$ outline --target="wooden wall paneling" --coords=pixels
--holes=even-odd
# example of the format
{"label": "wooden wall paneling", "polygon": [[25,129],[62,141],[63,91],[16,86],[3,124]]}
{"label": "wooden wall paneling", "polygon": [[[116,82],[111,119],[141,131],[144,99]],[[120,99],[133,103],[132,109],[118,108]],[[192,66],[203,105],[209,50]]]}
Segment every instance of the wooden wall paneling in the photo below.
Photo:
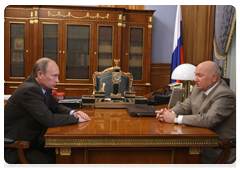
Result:
{"label": "wooden wall paneling", "polygon": [[65,86],[64,89],[65,95],[68,96],[78,96],[87,95],[91,95],[92,93],[92,88],[88,87],[76,86],[70,87],[72,86]]}
{"label": "wooden wall paneling", "polygon": [[17,83],[10,83],[5,85],[5,93],[3,94],[12,94],[18,87],[21,83],[21,82]]}
{"label": "wooden wall paneling", "polygon": [[[135,89],[136,96],[143,96],[145,94],[143,90],[144,90],[143,87],[137,86],[136,91]],[[134,87],[134,86],[133,85],[133,87]]]}
{"label": "wooden wall paneling", "polygon": [[7,94],[11,94],[19,87],[17,86],[9,86],[9,93]]}
{"label": "wooden wall paneling", "polygon": [[171,64],[167,63],[152,63],[151,66],[151,78],[150,82],[151,84],[151,88],[150,90],[151,92],[166,86],[170,83]]}

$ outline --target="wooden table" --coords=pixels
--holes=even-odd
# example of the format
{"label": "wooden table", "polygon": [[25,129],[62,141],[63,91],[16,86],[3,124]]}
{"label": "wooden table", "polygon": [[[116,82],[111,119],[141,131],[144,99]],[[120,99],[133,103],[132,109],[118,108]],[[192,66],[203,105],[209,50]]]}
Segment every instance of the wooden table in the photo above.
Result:
{"label": "wooden table", "polygon": [[[88,122],[59,127],[49,128],[44,136],[46,140],[45,147],[56,148],[57,159],[57,163],[76,164],[151,164],[175,164],[200,163],[202,147],[216,147],[218,135],[208,129],[184,126],[159,122],[155,117],[144,117],[140,118],[136,117],[130,117],[126,109],[102,109],[86,108],[88,109],[80,109],[88,114],[92,120]],[[159,106],[157,108],[166,107],[166,105]]]}

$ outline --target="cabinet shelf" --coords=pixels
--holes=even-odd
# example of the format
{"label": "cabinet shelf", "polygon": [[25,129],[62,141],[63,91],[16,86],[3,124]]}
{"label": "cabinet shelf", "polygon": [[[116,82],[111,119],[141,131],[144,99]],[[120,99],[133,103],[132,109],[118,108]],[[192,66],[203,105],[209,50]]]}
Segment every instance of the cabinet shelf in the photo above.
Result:
{"label": "cabinet shelf", "polygon": [[89,40],[91,38],[89,37],[79,37],[73,36],[69,37],[68,35],[67,39],[70,40],[76,40],[74,39],[79,40]]}
{"label": "cabinet shelf", "polygon": [[43,50],[43,52],[52,53],[57,53],[59,51],[55,50]]}
{"label": "cabinet shelf", "polygon": [[89,51],[83,50],[67,50],[66,53],[76,53],[85,54],[89,54]]}
{"label": "cabinet shelf", "polygon": [[44,35],[43,38],[56,39],[58,39],[58,35]]}
{"label": "cabinet shelf", "polygon": [[11,62],[10,65],[14,65],[20,67],[20,66],[23,67],[25,66],[23,66],[24,62],[20,62],[22,61],[18,62]]}
{"label": "cabinet shelf", "polygon": [[10,49],[11,52],[24,52],[24,49]]}
{"label": "cabinet shelf", "polygon": [[86,68],[90,66],[88,65],[74,65],[70,64],[72,65],[67,64],[66,66],[69,67],[74,67],[78,68],[79,67],[80,68],[85,67]]}
{"label": "cabinet shelf", "polygon": [[10,35],[10,38],[22,38],[23,40],[24,36],[22,35]]}

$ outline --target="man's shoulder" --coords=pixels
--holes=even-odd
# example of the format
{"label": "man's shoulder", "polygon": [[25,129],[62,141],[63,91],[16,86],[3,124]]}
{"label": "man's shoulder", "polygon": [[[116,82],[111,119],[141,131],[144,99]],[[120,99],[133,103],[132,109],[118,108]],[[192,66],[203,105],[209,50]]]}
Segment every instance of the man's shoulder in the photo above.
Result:
{"label": "man's shoulder", "polygon": [[38,84],[34,79],[33,77],[29,76],[18,88],[17,90],[20,91],[22,91],[22,93],[26,91],[36,91],[41,90],[40,86]]}
{"label": "man's shoulder", "polygon": [[217,89],[216,90],[220,91],[222,93],[230,93],[235,95],[235,94],[226,83],[222,78],[219,83],[219,85]]}
{"label": "man's shoulder", "polygon": [[225,82],[225,81],[221,79],[219,83],[215,88],[214,90],[213,88],[213,95],[219,98],[220,97],[228,97],[226,96],[230,97],[231,95],[231,98],[235,98],[236,96],[235,94],[229,87]]}

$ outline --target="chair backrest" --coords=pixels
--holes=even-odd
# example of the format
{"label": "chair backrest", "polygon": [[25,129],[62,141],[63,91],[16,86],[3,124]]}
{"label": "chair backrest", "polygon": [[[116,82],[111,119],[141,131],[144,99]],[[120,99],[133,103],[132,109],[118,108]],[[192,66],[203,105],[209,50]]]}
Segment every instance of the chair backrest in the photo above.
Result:
{"label": "chair backrest", "polygon": [[[114,84],[112,80],[112,75],[115,71],[114,67],[110,67],[112,68],[108,68],[101,72],[97,72],[97,70],[93,75],[93,86],[94,86],[96,85],[98,90],[100,90],[103,83],[105,83],[105,89],[104,87],[105,92],[105,96],[110,96],[111,92],[112,94],[114,89]],[[124,91],[130,91],[132,90],[132,86],[133,78],[131,73],[127,72],[128,73],[124,72],[123,73],[120,69],[119,71],[121,74],[121,81],[119,84],[119,91],[123,97],[124,95]],[[96,90],[95,87],[93,88],[93,92],[97,91]]]}
{"label": "chair backrest", "polygon": [[230,88],[230,79],[228,78],[222,78],[226,83]]}

